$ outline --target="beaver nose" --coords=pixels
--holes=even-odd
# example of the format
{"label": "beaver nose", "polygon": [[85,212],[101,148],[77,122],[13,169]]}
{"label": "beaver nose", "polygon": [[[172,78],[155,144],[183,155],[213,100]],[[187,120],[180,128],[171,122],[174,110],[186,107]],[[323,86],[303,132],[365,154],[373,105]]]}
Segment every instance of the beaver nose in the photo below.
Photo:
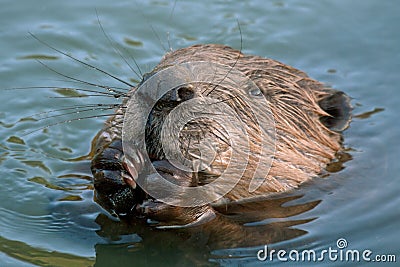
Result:
{"label": "beaver nose", "polygon": [[188,86],[179,87],[176,91],[177,100],[180,101],[186,101],[191,99],[194,98],[195,94],[194,89],[192,85],[186,85]]}

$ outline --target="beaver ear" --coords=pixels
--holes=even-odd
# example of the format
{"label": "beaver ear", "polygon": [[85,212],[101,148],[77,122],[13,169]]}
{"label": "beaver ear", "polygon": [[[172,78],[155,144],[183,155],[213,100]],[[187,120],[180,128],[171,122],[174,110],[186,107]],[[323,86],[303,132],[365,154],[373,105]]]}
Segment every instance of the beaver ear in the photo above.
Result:
{"label": "beaver ear", "polygon": [[329,90],[330,94],[321,100],[319,102],[320,107],[331,116],[324,116],[320,118],[321,122],[327,127],[332,130],[339,132],[345,130],[348,126],[351,120],[351,114],[352,108],[350,103],[351,99],[344,93],[340,91],[333,90]]}

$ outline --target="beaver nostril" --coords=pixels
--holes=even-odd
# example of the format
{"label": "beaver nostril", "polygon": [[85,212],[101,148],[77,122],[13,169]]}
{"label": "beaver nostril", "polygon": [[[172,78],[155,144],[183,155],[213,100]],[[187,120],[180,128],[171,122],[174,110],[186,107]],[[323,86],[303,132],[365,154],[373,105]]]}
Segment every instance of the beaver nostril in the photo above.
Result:
{"label": "beaver nostril", "polygon": [[180,101],[184,101],[189,100],[193,98],[194,98],[195,92],[194,94],[193,86],[190,86],[186,87],[182,87],[177,90],[177,94]]}

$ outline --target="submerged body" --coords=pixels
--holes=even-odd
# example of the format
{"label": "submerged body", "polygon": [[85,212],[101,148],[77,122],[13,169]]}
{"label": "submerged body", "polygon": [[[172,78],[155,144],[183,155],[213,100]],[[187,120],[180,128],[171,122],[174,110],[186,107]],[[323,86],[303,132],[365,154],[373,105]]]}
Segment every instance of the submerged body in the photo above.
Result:
{"label": "submerged body", "polygon": [[[266,159],[260,152],[260,139],[264,138],[247,109],[247,103],[241,101],[239,90],[234,88],[227,89],[218,81],[212,85],[205,83],[194,83],[176,88],[161,98],[153,108],[147,120],[145,133],[147,153],[151,163],[161,176],[171,182],[184,187],[198,187],[212,183],[227,169],[232,153],[236,153],[230,146],[230,133],[238,131],[235,127],[223,128],[211,118],[204,118],[188,123],[179,136],[180,151],[190,159],[202,159],[195,141],[210,140],[217,148],[216,157],[210,162],[209,166],[198,171],[181,170],[168,161],[160,139],[160,134],[165,118],[175,108],[186,101],[197,98],[212,97],[232,108],[246,125],[246,134],[249,139],[250,149],[245,169],[240,180],[233,189],[223,196],[222,201],[191,207],[172,206],[155,199],[136,183],[137,179],[147,180],[141,176],[143,166],[129,167],[124,154],[122,142],[123,121],[129,97],[124,100],[125,105],[116,111],[116,115],[107,121],[105,128],[99,133],[94,143],[95,155],[92,162],[92,169],[97,202],[113,214],[121,217],[127,215],[149,218],[170,225],[189,225],[194,222],[198,222],[216,212],[223,213],[219,205],[256,196],[284,192],[297,187],[304,182],[323,173],[328,163],[335,159],[336,153],[342,149],[341,131],[347,127],[350,120],[350,99],[342,92],[331,89],[310,78],[303,72],[274,60],[244,54],[229,47],[218,45],[197,45],[168,53],[143,82],[168,67],[191,62],[210,62],[223,65],[242,73],[256,85],[269,105],[269,109],[274,121],[274,155],[270,165],[265,170],[261,169],[265,176],[261,184],[254,190],[249,190],[249,186],[256,170]],[[137,89],[133,87],[131,94]],[[178,195],[172,197],[182,197]]]}

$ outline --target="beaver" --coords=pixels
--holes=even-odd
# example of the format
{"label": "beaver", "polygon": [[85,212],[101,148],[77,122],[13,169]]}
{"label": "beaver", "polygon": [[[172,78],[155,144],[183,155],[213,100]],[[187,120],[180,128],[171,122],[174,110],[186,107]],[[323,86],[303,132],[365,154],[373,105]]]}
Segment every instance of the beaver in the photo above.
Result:
{"label": "beaver", "polygon": [[[93,142],[94,155],[91,167],[94,178],[95,200],[110,213],[121,218],[129,216],[149,219],[163,226],[190,226],[212,219],[215,214],[225,212],[221,205],[261,195],[265,196],[288,191],[313,178],[323,175],[327,166],[343,148],[342,131],[347,128],[351,119],[351,99],[343,92],[330,88],[311,78],[305,73],[275,60],[246,54],[227,46],[215,44],[202,44],[168,52],[151,72],[145,75],[138,86],[130,90],[113,117],[108,120]],[[201,71],[207,72],[207,63],[210,80],[206,82],[191,78],[160,95],[149,108],[149,114],[143,114],[141,109],[131,110],[130,99],[151,79],[164,72],[165,79],[174,80],[183,72],[164,71],[176,66],[191,66],[202,65]],[[175,138],[168,132],[166,141],[177,142],[178,149],[185,159],[197,163],[196,168],[185,169],[169,160],[162,142],[162,128],[169,115],[173,114],[178,120],[185,115],[173,111],[186,103],[190,111],[192,100],[200,101],[210,97],[217,100],[212,103],[203,103],[200,109],[201,117],[186,121]],[[182,205],[172,200],[190,197],[190,190],[183,190],[166,196],[170,201],[161,200],[150,193],[144,185],[154,183],[151,174],[145,171],[150,166],[165,180],[183,188],[199,188],[210,185],[207,190],[218,196],[209,201],[191,205]],[[207,109],[223,104],[230,108],[242,122],[244,129],[235,128],[235,122],[224,127],[221,123],[228,122],[214,120],[222,110],[213,113]],[[143,132],[137,131],[123,143],[124,126],[128,114],[145,119]],[[214,184],[229,168],[231,159],[236,156],[237,165],[244,161],[241,169],[233,170],[241,177],[231,185],[228,177],[219,184]],[[137,142],[135,134],[144,136],[144,152],[126,148],[127,142]],[[234,73],[248,80],[241,87],[251,83],[247,96],[236,86]],[[212,144],[213,157],[205,159],[199,149],[204,139],[206,144]],[[236,132],[244,132],[244,137],[235,138],[241,147],[246,142],[248,148],[238,151],[233,148],[231,140]],[[253,117],[256,112],[260,118],[271,118],[269,126],[264,129],[257,126],[258,118]],[[249,97],[263,97],[264,104],[255,108],[249,104]],[[223,66],[221,74],[211,66]],[[149,105],[142,97],[140,105]],[[159,84],[163,82],[163,75],[158,76]],[[262,154],[263,144],[267,143],[267,149]],[[224,191],[225,184],[230,188]],[[193,194],[192,199],[199,198]],[[194,73],[199,70],[192,68]],[[136,127],[134,122],[130,127]]]}

